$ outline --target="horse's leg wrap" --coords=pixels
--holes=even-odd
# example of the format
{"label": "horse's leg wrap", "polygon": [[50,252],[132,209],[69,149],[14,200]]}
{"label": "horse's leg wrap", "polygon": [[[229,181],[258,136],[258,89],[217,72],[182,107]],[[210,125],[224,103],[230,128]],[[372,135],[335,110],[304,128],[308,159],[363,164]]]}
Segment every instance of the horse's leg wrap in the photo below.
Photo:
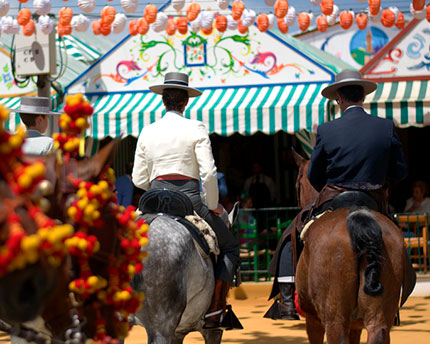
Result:
{"label": "horse's leg wrap", "polygon": [[211,328],[216,328],[220,327],[225,313],[226,307],[226,299],[228,292],[230,288],[230,283],[222,280],[217,279],[215,282],[215,288],[211,304],[205,316],[205,323],[204,328],[210,329]]}

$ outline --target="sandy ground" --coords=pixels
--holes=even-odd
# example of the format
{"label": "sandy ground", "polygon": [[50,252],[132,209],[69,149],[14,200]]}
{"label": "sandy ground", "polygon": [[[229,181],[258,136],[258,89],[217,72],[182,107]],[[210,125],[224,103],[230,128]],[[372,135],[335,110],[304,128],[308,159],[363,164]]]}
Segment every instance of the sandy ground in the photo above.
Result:
{"label": "sandy ground", "polygon": [[[292,343],[297,344],[308,343],[305,330],[305,321],[275,321],[263,318],[264,314],[270,305],[266,298],[257,293],[248,292],[248,295],[237,289],[235,293],[229,296],[229,303],[232,304],[235,312],[244,326],[244,330],[226,331],[223,336],[223,343],[236,344],[285,344]],[[410,298],[400,312],[401,322],[401,327],[394,327],[391,333],[391,344],[422,344],[430,342],[430,296],[426,297],[414,297]],[[125,342],[126,344],[147,343],[146,331],[142,328],[137,326],[133,328]],[[184,343],[188,344],[199,343],[203,343],[203,340],[199,333],[191,333],[185,339]],[[9,343],[9,336],[0,332],[0,343]],[[366,337],[365,331],[362,335],[362,343],[365,343]]]}

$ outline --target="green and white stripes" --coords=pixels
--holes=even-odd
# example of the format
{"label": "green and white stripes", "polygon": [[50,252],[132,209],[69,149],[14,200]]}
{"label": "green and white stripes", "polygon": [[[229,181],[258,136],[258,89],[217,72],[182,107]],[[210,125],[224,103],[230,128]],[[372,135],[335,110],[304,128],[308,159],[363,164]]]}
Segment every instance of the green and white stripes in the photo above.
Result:
{"label": "green and white stripes", "polygon": [[64,41],[66,50],[68,54],[72,56],[76,59],[85,63],[90,64],[98,59],[102,54],[80,40],[70,34],[69,36],[64,36],[60,39],[57,35],[57,45],[64,46],[59,42],[62,40]]}
{"label": "green and white stripes", "polygon": [[[267,87],[205,89],[201,97],[191,99],[185,113],[186,117],[204,122],[210,133],[215,133],[226,136],[237,132],[244,135],[251,135],[258,131],[270,134],[283,130],[289,133],[294,133],[302,129],[312,131],[321,123],[327,120],[326,115],[326,104],[327,100],[320,95],[320,91],[327,84],[307,84],[303,85],[288,85]],[[86,135],[99,139],[108,136],[115,137],[129,135],[138,136],[142,128],[162,117],[165,112],[161,97],[151,93],[136,93],[132,94],[114,94],[102,96],[91,96],[87,97],[95,108],[91,126]]]}

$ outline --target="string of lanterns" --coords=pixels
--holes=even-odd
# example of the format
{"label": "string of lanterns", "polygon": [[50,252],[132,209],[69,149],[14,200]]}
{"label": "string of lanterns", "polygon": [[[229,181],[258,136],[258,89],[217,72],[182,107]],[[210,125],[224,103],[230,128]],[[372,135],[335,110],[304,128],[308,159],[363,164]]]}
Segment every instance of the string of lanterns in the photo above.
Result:
{"label": "string of lanterns", "polygon": [[[152,4],[145,5],[143,17],[131,20],[128,25],[130,35],[145,35],[151,29],[156,32],[165,32],[169,35],[173,35],[177,32],[183,35],[190,29],[195,32],[201,31],[205,34],[211,34],[214,29],[221,33],[227,30],[237,30],[244,35],[254,22],[260,31],[264,32],[273,28],[276,24],[279,30],[285,35],[288,31],[289,27],[295,24],[296,20],[300,30],[305,31],[315,22],[318,31],[324,32],[338,20],[341,27],[345,30],[349,29],[355,23],[360,30],[364,30],[369,22],[380,22],[386,27],[395,27],[402,29],[405,24],[404,14],[395,6],[382,9],[380,0],[368,0],[368,9],[356,14],[350,10],[340,10],[333,0],[309,0],[312,6],[319,6],[322,14],[316,17],[312,11],[297,13],[294,7],[288,5],[288,0],[264,0],[266,5],[273,8],[273,13],[263,13],[257,14],[254,10],[246,8],[243,0],[234,0],[231,4],[231,14],[225,15],[213,11],[203,10],[198,2],[191,2],[185,9],[185,0],[172,0],[171,5],[177,12],[177,16],[169,17],[163,12],[159,12],[156,5]],[[21,28],[24,35],[31,36],[35,29],[35,25],[30,8],[24,8],[19,11],[16,19],[7,15],[10,7],[9,0],[0,0],[0,32],[8,34],[18,34]],[[123,32],[127,26],[127,16],[123,13],[117,13],[113,6],[105,6],[100,13],[100,18],[91,22],[91,29],[95,35],[108,35],[112,32],[117,34]],[[86,32],[90,26],[90,19],[83,14],[74,14],[70,7],[63,7],[58,14],[57,31],[60,36],[69,35],[72,31]],[[48,15],[51,10],[51,0],[33,0],[33,12],[38,15],[38,22],[43,33],[48,34],[54,29],[55,21]],[[430,4],[426,5],[424,0],[413,0],[410,4],[410,12],[414,18],[421,19],[427,18],[430,23]],[[92,13],[96,7],[96,0],[78,0],[78,6],[81,11],[86,14]],[[128,13],[137,12],[138,0],[120,0],[121,8]],[[230,4],[230,0],[216,0],[220,10],[226,10]],[[29,0],[17,0],[24,4]]]}

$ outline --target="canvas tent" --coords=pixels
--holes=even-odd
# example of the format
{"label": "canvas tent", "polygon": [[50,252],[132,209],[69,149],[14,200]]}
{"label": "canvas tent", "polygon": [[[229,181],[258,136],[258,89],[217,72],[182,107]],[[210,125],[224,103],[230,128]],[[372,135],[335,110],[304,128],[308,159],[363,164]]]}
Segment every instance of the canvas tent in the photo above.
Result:
{"label": "canvas tent", "polygon": [[[95,109],[91,127],[86,135],[99,139],[109,136],[114,137],[130,135],[137,137],[142,128],[160,118],[164,112],[161,97],[148,91],[150,85],[164,82],[164,74],[169,71],[187,72],[190,76],[190,85],[202,89],[203,95],[190,101],[185,114],[188,118],[202,120],[212,134],[229,135],[237,132],[248,136],[258,131],[270,134],[283,130],[291,134],[305,128],[311,131],[327,119],[327,100],[320,95],[321,89],[332,81],[337,72],[350,66],[326,54],[286,36],[282,38],[271,33],[262,33],[254,26],[250,26],[248,34],[242,35],[235,30],[220,34],[215,29],[211,35],[189,31],[186,35],[169,36],[164,32],[158,33],[152,30],[145,36],[128,36],[88,69],[66,88],[67,93],[85,93]],[[177,12],[168,6],[162,10],[168,15],[176,16]],[[206,8],[219,9],[215,0],[205,3]]]}

